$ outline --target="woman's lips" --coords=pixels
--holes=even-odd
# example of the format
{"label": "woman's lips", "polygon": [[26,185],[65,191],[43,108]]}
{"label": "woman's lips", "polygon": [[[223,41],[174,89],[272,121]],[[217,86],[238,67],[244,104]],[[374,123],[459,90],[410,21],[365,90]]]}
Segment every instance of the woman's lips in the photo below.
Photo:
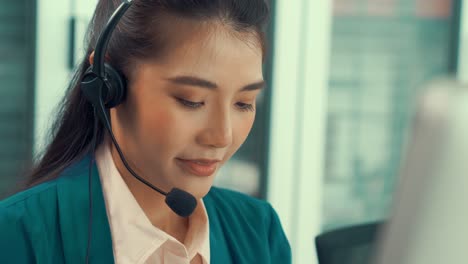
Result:
{"label": "woman's lips", "polygon": [[218,160],[207,160],[203,159],[197,160],[188,160],[176,158],[178,164],[186,171],[190,173],[198,176],[202,176],[204,177],[212,175],[216,170],[219,162]]}

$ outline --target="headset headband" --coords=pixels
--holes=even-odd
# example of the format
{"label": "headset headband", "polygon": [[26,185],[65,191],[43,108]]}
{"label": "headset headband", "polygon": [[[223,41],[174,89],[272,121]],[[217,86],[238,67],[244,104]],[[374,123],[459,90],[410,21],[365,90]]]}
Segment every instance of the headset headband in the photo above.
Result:
{"label": "headset headband", "polygon": [[99,37],[95,50],[93,67],[92,70],[93,73],[102,78],[105,78],[105,73],[104,60],[108,43],[116,26],[119,22],[121,18],[129,7],[132,5],[132,0],[125,0],[117,9],[113,14],[109,20],[104,30]]}

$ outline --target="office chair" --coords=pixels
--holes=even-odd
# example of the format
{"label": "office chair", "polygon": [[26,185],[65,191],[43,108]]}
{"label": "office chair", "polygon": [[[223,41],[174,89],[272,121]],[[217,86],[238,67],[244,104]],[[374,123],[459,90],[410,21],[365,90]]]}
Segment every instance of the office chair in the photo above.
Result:
{"label": "office chair", "polygon": [[373,247],[379,227],[384,223],[380,222],[373,222],[370,223],[342,228],[326,232],[317,236],[315,241],[319,264],[370,264],[371,253],[373,252]]}

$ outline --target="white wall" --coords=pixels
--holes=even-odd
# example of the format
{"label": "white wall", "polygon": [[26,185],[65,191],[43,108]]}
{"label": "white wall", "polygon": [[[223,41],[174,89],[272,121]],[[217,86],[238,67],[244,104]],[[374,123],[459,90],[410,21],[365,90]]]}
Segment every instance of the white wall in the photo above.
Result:
{"label": "white wall", "polygon": [[[62,98],[69,82],[70,74],[68,67],[68,50],[69,20],[72,15],[78,15],[81,17],[89,17],[94,9],[97,0],[66,0],[56,1],[44,0],[38,1],[37,16],[37,43],[36,52],[37,56],[36,65],[35,128],[34,135],[35,140],[34,153],[37,153],[45,143],[45,136],[53,120],[56,105]],[[84,36],[77,36],[81,40]]]}
{"label": "white wall", "polygon": [[271,137],[268,198],[279,214],[293,251],[293,263],[317,263],[315,252],[314,237],[320,232],[322,208],[322,190],[325,121],[328,84],[328,73],[331,23],[331,0],[317,1],[304,0],[292,1],[283,1],[277,0],[274,57]]}
{"label": "white wall", "polygon": [[36,55],[37,53],[36,68],[35,125],[35,141],[34,152],[39,151],[44,142],[44,137],[52,120],[51,118],[54,111],[54,107],[63,95],[67,82],[68,73],[66,56],[67,52],[67,29],[70,6],[70,1],[37,1],[37,40]]}

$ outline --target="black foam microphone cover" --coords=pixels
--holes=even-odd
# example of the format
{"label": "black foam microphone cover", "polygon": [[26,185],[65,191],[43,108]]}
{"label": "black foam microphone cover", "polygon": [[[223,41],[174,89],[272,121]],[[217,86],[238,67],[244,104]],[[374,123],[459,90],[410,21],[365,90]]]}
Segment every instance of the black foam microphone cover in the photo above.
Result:
{"label": "black foam microphone cover", "polygon": [[173,188],[169,193],[167,193],[165,201],[168,206],[178,215],[182,217],[187,217],[191,215],[195,209],[197,205],[197,201],[194,196],[187,192],[177,188]]}

